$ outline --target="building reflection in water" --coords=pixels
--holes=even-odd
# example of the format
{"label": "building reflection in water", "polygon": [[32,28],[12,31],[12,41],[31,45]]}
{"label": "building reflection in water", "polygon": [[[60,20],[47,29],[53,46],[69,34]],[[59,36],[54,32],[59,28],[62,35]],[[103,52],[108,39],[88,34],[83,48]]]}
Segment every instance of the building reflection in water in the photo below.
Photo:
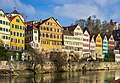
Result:
{"label": "building reflection in water", "polygon": [[11,77],[13,78],[9,77],[3,77],[5,78],[1,77],[0,79],[0,83],[112,83],[110,82],[116,79],[120,78],[120,71],[116,70],[118,71],[109,71],[105,70],[107,71],[94,71],[78,72],[73,72],[57,73],[41,74],[34,76],[36,77],[32,76],[23,76]]}

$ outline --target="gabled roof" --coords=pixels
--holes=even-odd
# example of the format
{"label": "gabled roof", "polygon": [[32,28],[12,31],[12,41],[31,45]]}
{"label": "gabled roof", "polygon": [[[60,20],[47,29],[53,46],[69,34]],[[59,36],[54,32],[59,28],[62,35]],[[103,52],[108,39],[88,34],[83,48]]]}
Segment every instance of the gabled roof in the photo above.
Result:
{"label": "gabled roof", "polygon": [[0,10],[1,11],[4,13],[8,20],[9,20],[5,12],[1,9]]}
{"label": "gabled roof", "polygon": [[25,25],[25,24],[19,15],[15,15],[17,16],[7,16],[7,18],[11,21],[16,17],[18,16],[23,24]]}
{"label": "gabled roof", "polygon": [[90,33],[87,27],[86,26],[83,30],[83,33],[87,30],[88,33],[90,34]]}
{"label": "gabled roof", "polygon": [[68,27],[63,27],[66,31],[68,28],[69,32],[74,31],[77,26],[79,25],[77,23],[76,25],[66,26]]}
{"label": "gabled roof", "polygon": [[13,14],[21,14],[16,10],[14,10],[10,13]]}
{"label": "gabled roof", "polygon": [[36,23],[32,23],[34,22],[36,22],[32,20],[32,21],[25,22],[26,26],[27,24],[26,29],[28,28],[32,28],[37,30],[38,29]]}
{"label": "gabled roof", "polygon": [[94,37],[96,36],[94,35],[90,35],[90,43],[93,37],[94,40],[95,41]]}
{"label": "gabled roof", "polygon": [[34,21],[33,20],[31,21],[25,22],[25,24],[29,25],[33,24]]}
{"label": "gabled roof", "polygon": [[52,18],[53,19],[54,19],[57,24],[61,27],[62,27],[58,21],[58,19],[57,21],[54,17],[50,17],[50,18],[43,20],[41,20],[41,22],[36,23],[40,25],[46,22],[47,21]]}

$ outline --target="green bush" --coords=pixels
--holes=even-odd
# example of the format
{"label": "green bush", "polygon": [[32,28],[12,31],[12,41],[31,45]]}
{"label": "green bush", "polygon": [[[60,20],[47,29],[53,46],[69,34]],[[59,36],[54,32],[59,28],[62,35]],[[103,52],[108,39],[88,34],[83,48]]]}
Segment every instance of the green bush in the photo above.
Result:
{"label": "green bush", "polygon": [[110,58],[106,58],[105,57],[104,62],[112,62],[114,61]]}

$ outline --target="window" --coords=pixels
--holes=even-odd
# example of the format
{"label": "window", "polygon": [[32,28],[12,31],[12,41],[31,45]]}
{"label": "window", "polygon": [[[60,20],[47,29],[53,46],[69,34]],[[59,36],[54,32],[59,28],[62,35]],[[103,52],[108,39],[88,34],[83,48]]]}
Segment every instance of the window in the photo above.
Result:
{"label": "window", "polygon": [[1,18],[2,16],[2,14],[0,13]]}
{"label": "window", "polygon": [[2,20],[0,20],[0,24],[2,24]]}
{"label": "window", "polygon": [[15,21],[19,23],[21,21],[19,19],[15,19],[17,20]]}
{"label": "window", "polygon": [[14,42],[17,43],[17,39],[14,39]]}
{"label": "window", "polygon": [[18,43],[20,43],[20,39],[18,39]]}
{"label": "window", "polygon": [[14,33],[14,37],[16,35],[15,31]]}
{"label": "window", "polygon": [[37,30],[34,30],[34,33],[37,33]]}
{"label": "window", "polygon": [[3,39],[5,39],[5,36],[2,36]]}
{"label": "window", "polygon": [[3,21],[3,24],[5,24],[5,21]]}
{"label": "window", "polygon": [[22,26],[20,26],[20,30],[22,30]]}
{"label": "window", "polygon": [[14,28],[14,24],[12,24],[12,28]]}
{"label": "window", "polygon": [[15,25],[16,30],[17,29],[17,25]]}
{"label": "window", "polygon": [[5,31],[5,28],[3,28],[3,31]]}
{"label": "window", "polygon": [[2,27],[0,27],[1,32],[2,31]]}
{"label": "window", "polygon": [[50,31],[52,31],[52,28],[50,28]]}
{"label": "window", "polygon": [[13,38],[11,38],[11,42],[13,42]]}
{"label": "window", "polygon": [[35,40],[37,40],[37,37],[35,37]]}
{"label": "window", "polygon": [[8,28],[7,30],[6,28],[6,32],[9,32]]}
{"label": "window", "polygon": [[20,33],[20,37],[22,37],[22,33]]}
{"label": "window", "polygon": [[22,50],[21,47],[18,47],[18,51],[21,51]]}
{"label": "window", "polygon": [[9,25],[9,22],[6,22],[6,25]]}
{"label": "window", "polygon": [[17,32],[17,36],[19,36],[19,32]]}
{"label": "window", "polygon": [[9,39],[8,35],[7,37],[6,35],[6,39]]}

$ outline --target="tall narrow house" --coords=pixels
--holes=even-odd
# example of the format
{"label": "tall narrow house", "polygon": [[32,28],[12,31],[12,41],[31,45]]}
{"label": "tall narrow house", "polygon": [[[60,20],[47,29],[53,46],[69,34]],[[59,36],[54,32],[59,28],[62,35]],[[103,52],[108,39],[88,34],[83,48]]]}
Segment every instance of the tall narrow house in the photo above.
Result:
{"label": "tall narrow house", "polygon": [[3,10],[0,10],[0,38],[3,42],[5,47],[8,49],[9,49],[10,45],[10,22]]}
{"label": "tall narrow house", "polygon": [[40,47],[39,38],[38,28],[39,28],[35,21],[28,21],[30,22],[26,22],[25,25],[25,42],[26,44],[30,44],[34,49],[38,49],[39,51]]}
{"label": "tall narrow house", "polygon": [[115,41],[112,34],[111,35],[108,42],[108,50],[112,51],[111,50],[113,51],[115,48]]}
{"label": "tall narrow house", "polygon": [[62,51],[62,27],[58,21],[59,20],[54,19],[56,18],[51,17],[45,20],[40,20],[40,22],[38,22],[39,28],[39,34],[40,32],[39,36],[40,44],[40,48],[41,50],[50,51]]}
{"label": "tall narrow house", "polygon": [[83,34],[83,57],[89,57],[90,53],[90,47],[89,49],[90,41],[90,36],[86,27]]}
{"label": "tall narrow house", "polygon": [[11,16],[7,17],[9,18],[11,22],[10,23],[10,46],[11,50],[17,51],[21,51],[24,50],[25,46],[25,35],[24,37],[25,32],[24,25],[25,27],[24,23],[20,17],[21,16],[16,15],[18,16]]}
{"label": "tall narrow house", "polygon": [[105,34],[102,38],[103,42],[102,43],[102,57],[104,58],[108,58],[108,39]]}
{"label": "tall narrow house", "polygon": [[96,58],[102,59],[103,58],[102,55],[102,38],[99,32],[98,36],[97,34],[95,38],[96,42],[95,40],[96,44],[96,49],[95,47],[96,54]]}
{"label": "tall narrow house", "polygon": [[93,59],[96,59],[95,51],[96,43],[95,45],[95,40],[94,39],[95,35],[91,35],[90,40],[90,54]]}

